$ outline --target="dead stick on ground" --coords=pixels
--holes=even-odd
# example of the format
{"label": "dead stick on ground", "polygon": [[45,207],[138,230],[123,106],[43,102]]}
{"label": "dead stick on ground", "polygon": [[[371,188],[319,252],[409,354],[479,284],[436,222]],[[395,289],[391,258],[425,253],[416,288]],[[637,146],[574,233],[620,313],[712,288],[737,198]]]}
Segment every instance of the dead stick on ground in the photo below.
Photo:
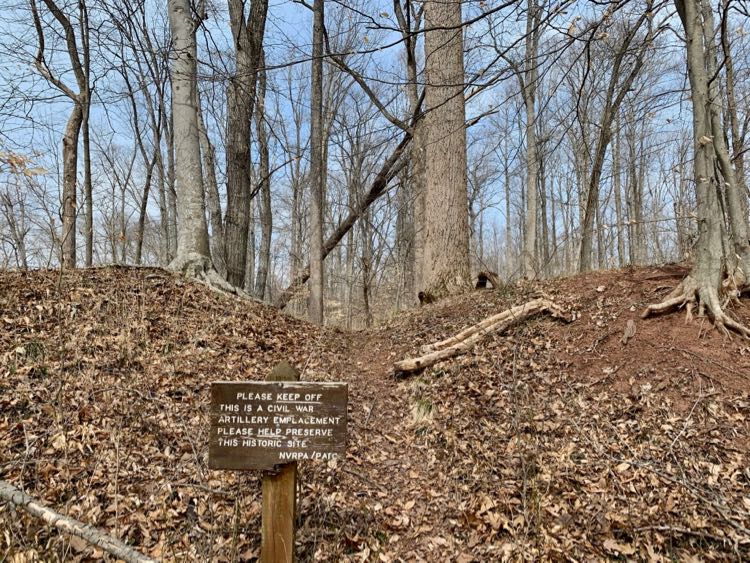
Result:
{"label": "dead stick on ground", "polygon": [[441,361],[466,352],[485,336],[491,333],[503,331],[535,314],[546,311],[557,317],[565,319],[565,316],[556,304],[546,299],[535,299],[525,304],[517,306],[490,317],[452,337],[423,348],[427,353],[419,357],[407,359],[394,363],[394,369],[396,373],[407,373],[423,369]]}
{"label": "dead stick on ground", "polygon": [[4,481],[0,481],[0,499],[4,500],[36,517],[40,518],[52,526],[63,532],[80,538],[100,548],[110,554],[129,563],[151,563],[157,561],[140,553],[114,537],[101,530],[56,512],[42,504],[37,500]]}
{"label": "dead stick on ground", "polygon": [[524,318],[539,311],[547,310],[554,316],[564,317],[562,311],[551,300],[540,298],[528,302],[522,305],[517,306],[487,318],[453,336],[438,342],[420,347],[420,351],[425,354],[457,344],[465,340],[469,337],[477,333],[509,319],[520,317]]}

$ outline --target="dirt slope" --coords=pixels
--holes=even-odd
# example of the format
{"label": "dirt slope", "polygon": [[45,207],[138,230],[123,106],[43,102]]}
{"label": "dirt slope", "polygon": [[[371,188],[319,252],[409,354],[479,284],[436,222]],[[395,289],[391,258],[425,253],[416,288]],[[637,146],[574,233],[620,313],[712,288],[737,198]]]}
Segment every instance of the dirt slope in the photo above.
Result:
{"label": "dirt slope", "polygon": [[[350,443],[346,461],[302,463],[297,552],[300,561],[490,561],[508,559],[737,559],[750,557],[750,343],[739,339],[726,340],[700,320],[686,325],[681,314],[643,321],[637,317],[644,305],[661,297],[685,272],[677,266],[610,272],[474,294],[395,316],[386,327],[352,334],[312,327],[262,306],[221,297],[160,270],[107,268],[70,273],[0,273],[0,476],[63,512],[111,531],[154,557],[182,561],[252,561],[257,555],[260,504],[258,474],[209,471],[206,467],[209,381],[261,379],[279,359],[298,365],[306,380],[341,380],[350,382]],[[470,353],[403,380],[392,376],[391,362],[526,298],[541,289],[577,316],[570,326],[545,318],[532,320],[508,335],[490,337]],[[0,553],[12,560],[98,560],[102,555],[0,505]],[[622,344],[627,320],[635,321],[636,335]],[[750,311],[745,303],[733,312],[750,322]]]}

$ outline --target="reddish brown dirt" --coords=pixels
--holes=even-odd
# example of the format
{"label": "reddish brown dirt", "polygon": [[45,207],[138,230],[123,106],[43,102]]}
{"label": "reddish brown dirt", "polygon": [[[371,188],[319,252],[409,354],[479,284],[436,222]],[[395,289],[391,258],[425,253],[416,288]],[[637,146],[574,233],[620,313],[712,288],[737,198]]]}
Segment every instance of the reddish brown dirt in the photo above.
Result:
{"label": "reddish brown dirt", "polygon": [[[256,558],[259,535],[259,475],[206,469],[209,381],[263,378],[277,361],[288,360],[301,368],[305,380],[344,380],[350,384],[349,448],[345,461],[302,463],[297,549],[301,561],[485,561],[509,559],[738,559],[750,556],[750,456],[748,452],[750,343],[723,337],[700,319],[685,325],[682,313],[642,321],[638,316],[646,304],[660,299],[684,275],[684,267],[673,266],[616,271],[481,292],[394,316],[386,326],[357,334],[316,328],[259,305],[225,298],[159,270],[106,268],[70,273],[0,273],[0,476],[58,510],[107,529],[147,553],[166,560],[249,561]],[[524,301],[541,289],[577,317],[568,325],[549,318],[534,319],[504,335],[491,335],[469,353],[411,377],[395,378],[391,363],[492,314]],[[12,560],[58,559],[97,560],[102,554],[0,504],[0,553]],[[621,341],[628,319],[635,320],[636,334],[625,345]],[[744,303],[731,312],[750,323],[750,311]]]}

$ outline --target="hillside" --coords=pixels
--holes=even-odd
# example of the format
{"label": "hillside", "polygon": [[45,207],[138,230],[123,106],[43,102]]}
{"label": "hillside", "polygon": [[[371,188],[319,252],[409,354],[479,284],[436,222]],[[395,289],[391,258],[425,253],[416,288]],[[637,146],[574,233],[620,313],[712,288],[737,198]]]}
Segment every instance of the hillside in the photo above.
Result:
{"label": "hillside", "polygon": [[[614,271],[481,292],[396,315],[383,327],[355,333],[313,327],[267,307],[220,296],[159,269],[105,268],[73,272],[0,273],[0,476],[59,511],[104,528],[152,557],[183,561],[252,561],[257,555],[260,532],[259,474],[207,470],[208,391],[211,380],[262,379],[280,359],[300,367],[303,380],[346,381],[350,385],[349,444],[346,460],[302,463],[297,550],[299,561],[463,561],[636,558],[659,560],[725,560],[750,558],[750,342],[725,338],[700,319],[685,325],[683,313],[642,321],[638,313],[679,281],[685,269],[672,266]],[[524,301],[541,289],[577,319],[568,325],[540,316],[503,335],[491,335],[471,352],[410,377],[394,377],[392,363],[487,316]],[[0,505],[0,551],[12,561],[101,559],[102,554],[81,541],[66,537],[5,505]],[[623,344],[627,320],[635,320],[636,334]],[[732,312],[750,323],[746,301]]]}

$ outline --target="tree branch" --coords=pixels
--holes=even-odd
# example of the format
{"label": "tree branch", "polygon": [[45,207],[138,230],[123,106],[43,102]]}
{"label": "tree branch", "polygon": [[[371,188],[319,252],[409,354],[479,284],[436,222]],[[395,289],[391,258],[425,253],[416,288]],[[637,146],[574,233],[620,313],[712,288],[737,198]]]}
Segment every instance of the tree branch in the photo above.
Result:
{"label": "tree branch", "polygon": [[4,481],[0,481],[0,498],[23,510],[33,516],[40,518],[50,525],[65,533],[78,537],[116,557],[130,563],[155,563],[155,560],[148,557],[135,550],[118,539],[101,530],[54,511],[27,494]]}

